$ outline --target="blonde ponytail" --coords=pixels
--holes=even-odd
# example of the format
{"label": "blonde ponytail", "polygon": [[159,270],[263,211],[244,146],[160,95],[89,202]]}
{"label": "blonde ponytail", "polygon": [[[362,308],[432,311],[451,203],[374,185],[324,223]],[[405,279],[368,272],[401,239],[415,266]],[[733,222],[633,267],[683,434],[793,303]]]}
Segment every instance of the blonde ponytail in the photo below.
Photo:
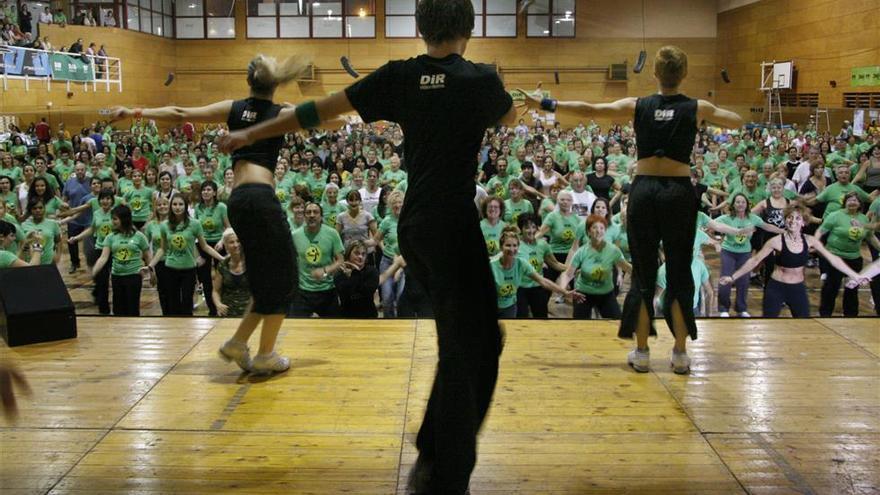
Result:
{"label": "blonde ponytail", "polygon": [[280,63],[273,57],[259,54],[249,63],[248,70],[248,81],[251,87],[258,91],[268,91],[273,89],[278,86],[301,78],[307,74],[309,69],[309,64],[307,60],[299,56],[291,56]]}

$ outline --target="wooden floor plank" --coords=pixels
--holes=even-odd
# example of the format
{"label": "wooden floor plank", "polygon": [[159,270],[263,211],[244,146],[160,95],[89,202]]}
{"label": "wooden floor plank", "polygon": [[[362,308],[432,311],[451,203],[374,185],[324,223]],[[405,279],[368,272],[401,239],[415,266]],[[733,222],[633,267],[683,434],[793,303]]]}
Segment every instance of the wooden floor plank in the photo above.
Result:
{"label": "wooden floor plank", "polygon": [[[0,359],[18,363],[33,384],[35,397],[22,399],[20,421],[0,423],[0,493],[102,494],[331,493],[381,494],[402,493],[417,453],[414,444],[436,368],[436,333],[430,320],[287,320],[282,329],[278,349],[294,358],[291,371],[268,379],[253,379],[217,357],[217,348],[236,330],[235,320],[80,318],[79,340],[0,350]],[[678,377],[667,367],[672,341],[664,323],[658,321],[659,338],[650,340],[653,372],[637,375],[624,362],[633,343],[616,339],[616,322],[505,321],[506,341],[493,405],[479,438],[479,455],[471,486],[474,494],[763,493],[859,494],[880,492],[880,360],[870,349],[880,338],[880,330],[859,320],[753,321],[700,321],[700,339],[688,345],[694,362],[692,375]]]}

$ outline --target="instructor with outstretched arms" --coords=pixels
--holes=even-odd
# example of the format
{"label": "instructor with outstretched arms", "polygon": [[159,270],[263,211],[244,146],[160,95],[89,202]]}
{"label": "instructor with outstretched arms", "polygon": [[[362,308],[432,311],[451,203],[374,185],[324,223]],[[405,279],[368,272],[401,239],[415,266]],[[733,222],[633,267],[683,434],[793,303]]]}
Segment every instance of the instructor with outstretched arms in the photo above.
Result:
{"label": "instructor with outstretched arms", "polygon": [[435,315],[439,348],[439,363],[426,414],[417,439],[419,458],[410,476],[409,492],[423,494],[465,494],[476,459],[476,437],[491,402],[497,378],[502,339],[497,319],[496,289],[474,202],[474,169],[485,129],[500,123],[513,124],[517,113],[497,74],[488,67],[462,58],[474,26],[474,11],[470,0],[420,0],[416,12],[418,29],[427,44],[427,53],[407,60],[390,62],[348,88],[321,101],[298,104],[295,112],[231,134],[222,141],[221,148],[228,150],[297,129],[314,127],[323,121],[355,109],[366,123],[384,119],[399,123],[404,131],[409,185],[398,228],[400,249],[411,273],[429,293]]}
{"label": "instructor with outstretched arms", "polygon": [[627,232],[633,267],[631,288],[625,299],[618,337],[630,339],[636,335],[637,348],[628,354],[628,363],[638,372],[650,371],[648,336],[657,334],[653,324],[653,299],[659,262],[658,246],[663,243],[667,267],[667,294],[664,300],[664,316],[675,337],[671,365],[676,373],[684,374],[690,371],[690,359],[686,353],[686,337],[697,338],[697,329],[692,309],[694,287],[691,266],[699,201],[690,182],[690,158],[699,124],[704,121],[730,128],[738,128],[742,123],[741,117],[735,113],[721,109],[707,101],[694,99],[681,94],[679,88],[687,73],[687,54],[675,46],[664,46],[655,54],[654,75],[660,91],[649,96],[638,98],[632,97],[605,104],[593,104],[581,102],[561,102],[529,93],[525,104],[528,108],[573,115],[583,120],[601,118],[623,121],[634,119],[638,157],[636,176],[630,188],[627,218]]}

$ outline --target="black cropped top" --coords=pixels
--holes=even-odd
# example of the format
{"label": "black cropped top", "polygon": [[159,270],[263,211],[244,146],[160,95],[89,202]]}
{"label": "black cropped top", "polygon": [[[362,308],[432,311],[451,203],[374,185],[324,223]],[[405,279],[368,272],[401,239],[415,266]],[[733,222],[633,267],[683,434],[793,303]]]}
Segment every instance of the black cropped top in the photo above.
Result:
{"label": "black cropped top", "polygon": [[[250,127],[258,123],[275,118],[283,107],[268,100],[251,97],[246,99],[234,101],[227,122],[229,129],[233,131]],[[255,142],[248,146],[243,147],[233,152],[231,159],[233,165],[239,160],[245,160],[265,167],[274,173],[278,155],[283,143],[283,135]]]}
{"label": "black cropped top", "polygon": [[786,268],[796,268],[803,267],[806,265],[809,258],[809,248],[805,236],[801,234],[802,245],[803,247],[801,252],[797,253],[793,253],[789,250],[785,241],[785,235],[783,235],[781,240],[782,246],[781,251],[776,253],[775,258],[775,265]]}
{"label": "black cropped top", "polygon": [[648,158],[653,156],[669,158],[685,164],[689,164],[697,130],[697,100],[680,94],[669,96],[655,94],[637,100],[634,123],[637,145],[638,159]]}

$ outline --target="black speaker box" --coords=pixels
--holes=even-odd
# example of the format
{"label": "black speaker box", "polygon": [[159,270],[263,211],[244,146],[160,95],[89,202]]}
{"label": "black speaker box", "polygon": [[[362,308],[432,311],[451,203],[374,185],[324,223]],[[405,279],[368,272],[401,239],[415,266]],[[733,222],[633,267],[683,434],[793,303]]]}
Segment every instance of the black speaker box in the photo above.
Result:
{"label": "black speaker box", "polygon": [[0,270],[0,333],[10,347],[73,338],[77,336],[76,318],[74,305],[55,264],[29,267],[4,269]]}
{"label": "black speaker box", "polygon": [[622,64],[611,64],[608,69],[607,80],[616,81],[627,81],[627,67],[626,62]]}
{"label": "black speaker box", "polygon": [[641,50],[639,54],[638,58],[633,70],[634,73],[640,73],[643,69],[646,62],[647,57],[647,53],[645,50]]}

